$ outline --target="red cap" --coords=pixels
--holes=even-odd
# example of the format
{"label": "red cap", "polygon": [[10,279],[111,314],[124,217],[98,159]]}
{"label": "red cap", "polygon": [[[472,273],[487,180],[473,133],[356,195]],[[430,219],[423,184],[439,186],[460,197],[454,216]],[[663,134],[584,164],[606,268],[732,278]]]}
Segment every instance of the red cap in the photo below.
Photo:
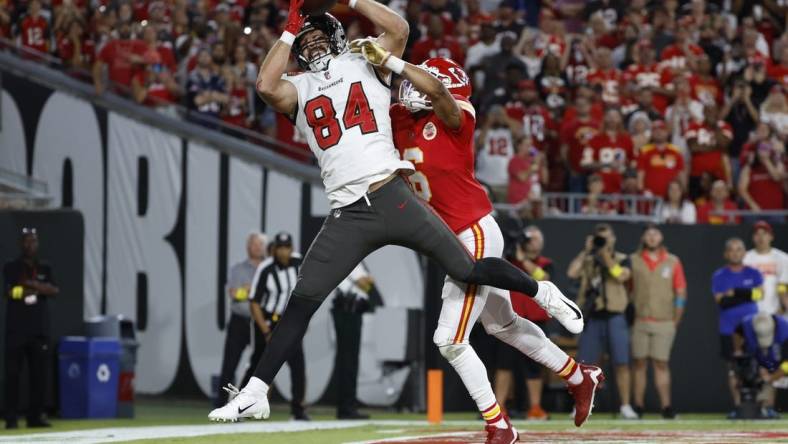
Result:
{"label": "red cap", "polygon": [[755,232],[761,229],[765,230],[771,234],[773,234],[773,230],[770,224],[764,220],[758,220],[753,226],[753,232]]}

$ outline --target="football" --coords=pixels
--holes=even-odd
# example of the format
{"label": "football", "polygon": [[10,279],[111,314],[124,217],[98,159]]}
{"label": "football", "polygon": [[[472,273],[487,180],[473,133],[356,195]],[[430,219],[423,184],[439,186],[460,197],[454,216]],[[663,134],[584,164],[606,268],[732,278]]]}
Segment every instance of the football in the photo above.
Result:
{"label": "football", "polygon": [[327,12],[336,4],[337,0],[305,0],[301,8],[301,9],[304,14],[308,16],[314,16],[322,14]]}

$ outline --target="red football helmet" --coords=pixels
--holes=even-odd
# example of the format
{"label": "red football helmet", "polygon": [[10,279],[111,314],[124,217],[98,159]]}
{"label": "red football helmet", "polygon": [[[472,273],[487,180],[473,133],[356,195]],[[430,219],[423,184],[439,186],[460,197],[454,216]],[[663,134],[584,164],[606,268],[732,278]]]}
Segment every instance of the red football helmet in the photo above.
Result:
{"label": "red football helmet", "polygon": [[[459,65],[451,59],[443,58],[431,58],[418,65],[422,68],[438,79],[444,84],[451,94],[467,99],[471,96],[472,90],[471,83],[469,77]],[[431,101],[425,94],[415,89],[411,82],[404,79],[400,86],[399,95],[400,102],[408,109],[412,112],[432,109]]]}

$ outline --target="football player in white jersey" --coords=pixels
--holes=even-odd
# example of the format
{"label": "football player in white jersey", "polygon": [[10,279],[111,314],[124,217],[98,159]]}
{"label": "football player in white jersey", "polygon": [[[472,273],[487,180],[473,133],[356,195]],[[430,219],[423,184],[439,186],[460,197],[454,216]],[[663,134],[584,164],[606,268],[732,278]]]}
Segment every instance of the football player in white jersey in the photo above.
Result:
{"label": "football player in white jersey", "polygon": [[[300,11],[303,0],[292,0],[285,31],[263,61],[257,81],[257,92],[270,106],[294,120],[299,131],[306,136],[311,149],[318,159],[332,211],[305,256],[291,298],[249,383],[226,405],[210,412],[209,419],[219,421],[235,421],[241,418],[268,418],[270,411],[267,396],[268,388],[295,344],[302,340],[310,319],[326,297],[353,269],[368,254],[385,245],[400,245],[432,257],[457,281],[518,291],[532,297],[571,332],[578,333],[584,328],[582,314],[575,304],[563,296],[555,286],[538,285],[535,280],[503,259],[490,257],[475,260],[446,224],[411,189],[405,176],[413,172],[413,164],[401,160],[393,143],[389,109],[391,96],[387,85],[392,73],[421,69],[400,59],[405,47],[409,31],[407,22],[392,10],[373,0],[342,0],[383,31],[375,40],[391,54],[380,67],[371,67],[362,55],[349,53],[342,25],[330,13],[306,18]],[[291,51],[304,72],[297,75],[285,75]],[[446,88],[436,80],[436,88]]]}

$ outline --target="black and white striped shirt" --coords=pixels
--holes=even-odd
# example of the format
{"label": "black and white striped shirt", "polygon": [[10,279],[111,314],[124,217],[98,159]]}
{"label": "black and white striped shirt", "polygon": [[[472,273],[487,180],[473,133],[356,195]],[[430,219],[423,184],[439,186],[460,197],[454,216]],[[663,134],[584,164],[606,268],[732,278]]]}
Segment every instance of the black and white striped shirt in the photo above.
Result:
{"label": "black and white striped shirt", "polygon": [[295,286],[299,269],[302,262],[301,255],[293,253],[288,266],[282,266],[272,257],[267,258],[258,266],[251,284],[251,293],[249,298],[259,304],[267,318],[275,320],[283,313],[288,303],[291,293]]}

